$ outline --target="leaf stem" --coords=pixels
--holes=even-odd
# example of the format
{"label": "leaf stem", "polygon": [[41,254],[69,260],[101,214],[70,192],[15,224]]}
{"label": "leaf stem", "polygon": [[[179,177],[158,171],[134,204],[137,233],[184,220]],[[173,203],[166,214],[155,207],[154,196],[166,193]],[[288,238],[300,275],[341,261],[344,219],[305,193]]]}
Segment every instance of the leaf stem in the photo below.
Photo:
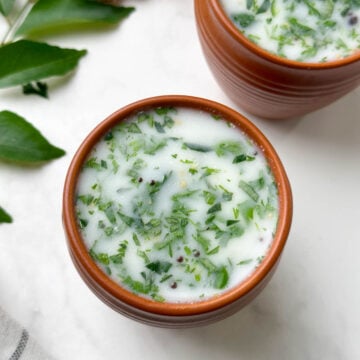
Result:
{"label": "leaf stem", "polygon": [[9,25],[9,27],[3,38],[1,42],[1,46],[2,46],[13,41],[14,40],[14,36],[17,30],[24,19],[30,10],[31,6],[33,5],[33,1],[29,0],[27,0],[23,7],[22,7],[12,23],[7,19],[7,21]]}

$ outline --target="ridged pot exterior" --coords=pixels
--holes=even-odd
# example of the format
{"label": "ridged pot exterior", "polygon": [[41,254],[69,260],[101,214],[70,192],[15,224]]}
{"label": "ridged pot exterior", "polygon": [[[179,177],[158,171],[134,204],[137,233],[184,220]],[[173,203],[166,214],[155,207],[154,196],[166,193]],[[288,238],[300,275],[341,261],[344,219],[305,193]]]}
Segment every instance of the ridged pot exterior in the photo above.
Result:
{"label": "ridged pot exterior", "polygon": [[[63,223],[68,246],[71,258],[82,279],[98,298],[114,310],[129,318],[148,325],[169,328],[185,328],[206,325],[225,318],[236,312],[249,303],[256,297],[269,281],[277,267],[290,230],[292,215],[292,198],[290,185],[284,168],[273,147],[261,132],[251,122],[235,111],[221,104],[206,99],[175,95],[155,97],[138,101],[123,108],[111,115],[96,127],[83,142],[71,162],[65,182],[63,197]],[[90,256],[78,227],[75,206],[76,191],[78,178],[84,163],[92,149],[105,134],[116,125],[140,111],[156,108],[160,106],[184,107],[195,110],[204,111],[218,116],[232,123],[246,134],[262,151],[271,169],[278,188],[279,206],[279,217],[276,232],[272,243],[265,258],[249,277],[238,285],[224,293],[206,300],[192,303],[161,303],[136,295],[124,288],[113,280],[98,267]]]}
{"label": "ridged pot exterior", "polygon": [[299,116],[306,114],[328,105],[360,85],[360,52],[348,58],[330,63],[308,64],[291,61],[272,55],[252,44],[240,33],[226,16],[218,0],[195,0],[195,10],[198,32],[202,47],[209,66],[219,84],[227,95],[238,105],[247,111],[258,116],[271,119],[281,119]]}

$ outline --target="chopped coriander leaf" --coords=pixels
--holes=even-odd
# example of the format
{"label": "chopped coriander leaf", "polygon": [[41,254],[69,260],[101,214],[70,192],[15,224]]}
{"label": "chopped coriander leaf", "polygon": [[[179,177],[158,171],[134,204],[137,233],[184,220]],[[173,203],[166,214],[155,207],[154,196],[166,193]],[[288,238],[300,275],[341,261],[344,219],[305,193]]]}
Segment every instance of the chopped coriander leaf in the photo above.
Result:
{"label": "chopped coriander leaf", "polygon": [[237,263],[237,265],[245,265],[249,264],[254,260],[252,259],[247,259],[243,260]]}
{"label": "chopped coriander leaf", "polygon": [[233,193],[231,192],[221,185],[219,185],[219,187],[222,191],[223,189],[222,199],[225,201],[231,201],[233,196]]}
{"label": "chopped coriander leaf", "polygon": [[239,186],[250,198],[256,202],[258,201],[259,197],[259,195],[251,185],[246,182],[240,179]]}
{"label": "chopped coriander leaf", "polygon": [[201,258],[197,261],[210,273],[214,273],[213,272],[217,271],[217,267],[207,258]]}
{"label": "chopped coriander leaf", "polygon": [[85,168],[91,168],[97,170],[101,170],[101,164],[98,162],[96,157],[92,157],[85,162],[84,167]]}
{"label": "chopped coriander leaf", "polygon": [[218,289],[223,289],[227,284],[229,280],[229,276],[228,272],[225,267],[222,267],[216,271],[215,274],[215,278],[214,287]]}
{"label": "chopped coriander leaf", "polygon": [[153,137],[151,137],[149,141],[146,145],[144,151],[145,154],[149,155],[153,155],[160,150],[166,146],[167,146],[167,139],[162,139],[160,140]]}
{"label": "chopped coriander leaf", "polygon": [[216,203],[216,204],[209,208],[207,212],[207,214],[210,214],[216,212],[221,211],[222,208],[221,203]]}
{"label": "chopped coriander leaf", "polygon": [[204,176],[209,176],[214,174],[222,172],[220,171],[222,170],[207,167],[203,167],[200,169],[204,170]]}
{"label": "chopped coriander leaf", "polygon": [[180,192],[177,193],[172,196],[172,200],[174,201],[178,201],[180,199],[192,197],[195,194],[199,192],[199,190],[197,189],[193,190],[188,190]]}
{"label": "chopped coriander leaf", "polygon": [[78,222],[80,229],[82,229],[86,228],[89,222],[87,219],[84,219],[80,218],[79,217]]}
{"label": "chopped coriander leaf", "polygon": [[133,240],[136,246],[140,246],[141,245],[138,237],[136,233],[133,233]]}
{"label": "chopped coriander leaf", "polygon": [[148,294],[152,292],[156,293],[158,290],[158,286],[154,285],[152,280],[147,279],[144,283],[133,279],[132,277],[128,275],[127,277],[123,279],[123,283],[129,287],[133,292],[138,293],[144,294]]}
{"label": "chopped coriander leaf", "polygon": [[230,226],[239,222],[239,220],[227,220],[226,225],[226,226]]}
{"label": "chopped coriander leaf", "polygon": [[250,156],[245,154],[239,154],[241,155],[237,155],[234,159],[233,162],[234,164],[239,163],[246,161],[252,161],[256,158],[254,156]]}
{"label": "chopped coriander leaf", "polygon": [[80,200],[84,205],[89,205],[93,202],[94,198],[94,196],[90,194],[86,194],[88,195],[80,195],[77,197],[79,201]]}
{"label": "chopped coriander leaf", "polygon": [[97,260],[102,264],[105,265],[109,265],[110,262],[108,254],[104,253],[98,253],[96,256]]}
{"label": "chopped coriander leaf", "polygon": [[150,259],[149,258],[145,251],[138,250],[137,253],[138,256],[142,258],[145,262],[146,264],[150,263]]}
{"label": "chopped coriander leaf", "polygon": [[238,14],[233,16],[232,18],[235,23],[237,23],[243,28],[249,27],[255,20],[255,16],[249,13],[240,13]]}
{"label": "chopped coriander leaf", "polygon": [[163,127],[159,122],[155,121],[155,124],[154,122],[156,130],[160,133],[165,133],[165,131]]}
{"label": "chopped coriander leaf", "polygon": [[239,213],[240,213],[238,208],[233,208],[233,214],[235,219],[238,219],[239,215]]}
{"label": "chopped coriander leaf", "polygon": [[191,249],[187,246],[184,246],[184,250],[186,254],[186,255],[190,256],[192,253]]}
{"label": "chopped coriander leaf", "polygon": [[172,263],[165,261],[154,261],[156,262],[152,262],[146,265],[146,269],[147,268],[152,271],[157,273],[158,274],[167,273],[172,266]]}
{"label": "chopped coriander leaf", "polygon": [[117,253],[109,257],[110,261],[115,264],[122,264],[123,262],[124,257],[125,257],[128,246],[128,242],[129,241],[125,240],[120,243]]}
{"label": "chopped coriander leaf", "polygon": [[151,295],[151,296],[154,301],[161,302],[165,302],[165,298],[158,294],[154,293],[152,294]]}
{"label": "chopped coriander leaf", "polygon": [[159,107],[155,109],[156,114],[161,115],[166,115],[171,112],[174,113],[176,113],[177,112],[175,108],[173,107]]}
{"label": "chopped coriander leaf", "polygon": [[237,209],[241,214],[246,221],[249,222],[253,220],[254,216],[255,205],[253,201],[252,200],[248,200],[244,202],[240,204],[239,204]]}
{"label": "chopped coriander leaf", "polygon": [[127,131],[130,133],[141,133],[141,131],[139,127],[136,123],[131,123],[127,125]]}
{"label": "chopped coriander leaf", "polygon": [[135,220],[133,220],[135,219],[124,214],[119,211],[117,213],[118,215],[125,224],[131,227]]}
{"label": "chopped coriander leaf", "polygon": [[213,255],[218,253],[220,249],[220,246],[219,245],[214,248],[210,250],[205,254],[209,255]]}
{"label": "chopped coriander leaf", "polygon": [[107,141],[112,140],[114,137],[113,133],[114,132],[110,131],[104,136],[104,140]]}
{"label": "chopped coriander leaf", "polygon": [[3,223],[12,223],[12,218],[1,206],[0,208],[0,224]]}
{"label": "chopped coriander leaf", "polygon": [[170,274],[166,274],[168,275],[165,275],[161,278],[160,283],[162,283],[166,281],[172,277],[174,275]]}
{"label": "chopped coriander leaf", "polygon": [[111,224],[115,224],[117,221],[115,214],[115,209],[114,211],[113,207],[109,207],[104,210],[106,216],[110,222]]}
{"label": "chopped coriander leaf", "polygon": [[[199,243],[204,250],[205,251],[207,252],[209,248],[211,242],[210,241],[208,238],[198,232],[195,236],[194,234],[193,237],[197,243]],[[191,255],[191,252],[190,253]]]}
{"label": "chopped coriander leaf", "polygon": [[240,142],[230,141],[224,141],[226,142],[222,142],[218,143],[215,147],[215,150],[216,154],[220,157],[230,154],[236,155],[242,152],[243,148],[242,144],[238,143]]}
{"label": "chopped coriander leaf", "polygon": [[186,142],[183,144],[189,149],[194,150],[192,151],[203,152],[208,152],[212,151],[212,147],[198,144]]}

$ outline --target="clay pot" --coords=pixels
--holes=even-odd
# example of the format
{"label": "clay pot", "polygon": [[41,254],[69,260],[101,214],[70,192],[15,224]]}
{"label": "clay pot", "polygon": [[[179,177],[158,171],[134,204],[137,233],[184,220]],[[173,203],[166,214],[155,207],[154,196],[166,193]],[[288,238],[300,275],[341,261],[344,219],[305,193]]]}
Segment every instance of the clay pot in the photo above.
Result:
{"label": "clay pot", "polygon": [[355,52],[352,56],[334,61],[323,63],[303,63],[282,58],[264,50],[247,39],[229,19],[221,5],[219,0],[195,0],[195,10],[198,32],[203,50],[209,66],[219,84],[227,95],[240,107],[255,115],[271,119],[280,119],[300,116],[323,107],[335,101],[357,87],[360,83],[360,51]]}
{"label": "clay pot", "polygon": [[[268,283],[276,268],[285,244],[290,228],[292,216],[292,197],[289,183],[283,166],[273,147],[265,137],[251,122],[235,111],[223,105],[207,100],[193,97],[181,96],[162,96],[142,100],[127,106],[112,114],[95,128],[83,142],[73,158],[66,177],[63,195],[63,222],[70,254],[76,268],[87,285],[102,301],[118,312],[128,317],[149,325],[174,328],[191,327],[210,323],[224,318],[234,313],[250,302],[264,287]],[[95,263],[90,256],[81,236],[77,223],[75,207],[76,188],[79,174],[83,165],[92,149],[109,130],[132,115],[158,106],[171,106],[202,110],[220,116],[242,130],[263,152],[274,175],[275,180],[278,185],[279,203],[279,218],[276,233],[272,244],[265,258],[252,275],[243,282],[219,296],[193,303],[161,303],[138,296],[125,289],[108,277]]]}

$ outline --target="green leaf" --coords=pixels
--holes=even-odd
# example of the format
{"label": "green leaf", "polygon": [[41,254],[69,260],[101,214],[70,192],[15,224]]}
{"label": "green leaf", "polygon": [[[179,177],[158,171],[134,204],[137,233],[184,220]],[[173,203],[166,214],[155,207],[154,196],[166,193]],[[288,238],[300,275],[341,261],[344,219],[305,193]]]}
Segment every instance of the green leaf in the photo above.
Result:
{"label": "green leaf", "polygon": [[233,161],[232,163],[234,164],[239,163],[245,161],[251,161],[255,160],[255,157],[244,154],[239,154],[241,155],[236,156]]}
{"label": "green leaf", "polygon": [[207,214],[210,214],[216,212],[221,211],[222,207],[221,208],[221,203],[216,203],[216,204],[209,208],[207,212]]}
{"label": "green leaf", "polygon": [[23,23],[17,31],[16,36],[33,33],[37,33],[52,30],[68,30],[70,26],[75,26],[93,24],[115,24],[130,14],[135,9],[131,7],[117,7],[100,3],[95,1],[79,0],[39,0],[33,7]]}
{"label": "green leaf", "polygon": [[65,49],[56,46],[52,46],[45,43],[35,42],[27,40],[19,40],[19,41],[0,47],[0,88],[10,87],[12,86],[21,85],[53,76],[59,76],[64,75],[75,68],[78,63],[80,58],[86,54],[86,50]]}
{"label": "green leaf", "polygon": [[2,111],[0,114],[0,159],[13,162],[29,163],[46,161],[61,157],[66,153],[63,150],[52,145],[47,141],[37,129],[23,118],[9,111]]}
{"label": "green leaf", "polygon": [[5,16],[7,16],[11,11],[15,2],[15,0],[0,0],[0,12]]}
{"label": "green leaf", "polygon": [[188,148],[194,151],[203,152],[208,152],[212,151],[212,148],[209,146],[202,145],[193,143],[189,143],[187,142],[183,144]]}
{"label": "green leaf", "polygon": [[23,85],[23,94],[28,95],[29,95],[33,94],[38,95],[44,98],[48,98],[48,87],[46,83],[38,81],[38,82],[34,83],[36,84],[30,83]]}
{"label": "green leaf", "polygon": [[298,37],[306,36],[310,36],[314,34],[315,34],[315,30],[299,22],[298,21],[296,18],[290,18],[289,21],[290,27],[290,31],[295,35]]}
{"label": "green leaf", "polygon": [[198,261],[209,273],[213,273],[217,271],[217,267],[207,258],[200,258]]}
{"label": "green leaf", "polygon": [[172,264],[168,262],[164,261],[154,261],[156,262],[152,262],[146,265],[147,268],[152,271],[157,273],[158,274],[167,273],[172,266]]}
{"label": "green leaf", "polygon": [[228,272],[227,271],[225,267],[222,267],[216,271],[216,275],[215,279],[214,286],[216,289],[222,289],[227,285],[229,278]]}
{"label": "green leaf", "polygon": [[257,14],[265,13],[270,7],[271,3],[270,4],[270,0],[264,0],[262,4],[258,10],[257,9]]}
{"label": "green leaf", "polygon": [[203,249],[207,252],[209,247],[211,243],[209,239],[199,233],[197,233],[195,237],[195,235],[192,237],[196,240],[195,241],[199,243]]}
{"label": "green leaf", "polygon": [[259,195],[253,187],[246,182],[242,180],[239,183],[239,187],[253,200],[256,202],[258,201],[259,197]]}
{"label": "green leaf", "polygon": [[253,6],[254,4],[254,0],[246,0],[246,6],[249,11]]}
{"label": "green leaf", "polygon": [[208,255],[213,255],[218,253],[220,249],[220,246],[216,246],[216,247],[206,253]]}
{"label": "green leaf", "polygon": [[251,14],[247,13],[240,13],[232,17],[236,24],[237,22],[241,27],[245,28],[249,26],[254,22],[255,18],[255,16]]}
{"label": "green leaf", "polygon": [[0,206],[0,224],[3,223],[12,223],[12,221],[13,221],[11,216]]}
{"label": "green leaf", "polygon": [[236,264],[237,265],[246,265],[252,262],[254,260],[252,259],[247,259],[243,260]]}

